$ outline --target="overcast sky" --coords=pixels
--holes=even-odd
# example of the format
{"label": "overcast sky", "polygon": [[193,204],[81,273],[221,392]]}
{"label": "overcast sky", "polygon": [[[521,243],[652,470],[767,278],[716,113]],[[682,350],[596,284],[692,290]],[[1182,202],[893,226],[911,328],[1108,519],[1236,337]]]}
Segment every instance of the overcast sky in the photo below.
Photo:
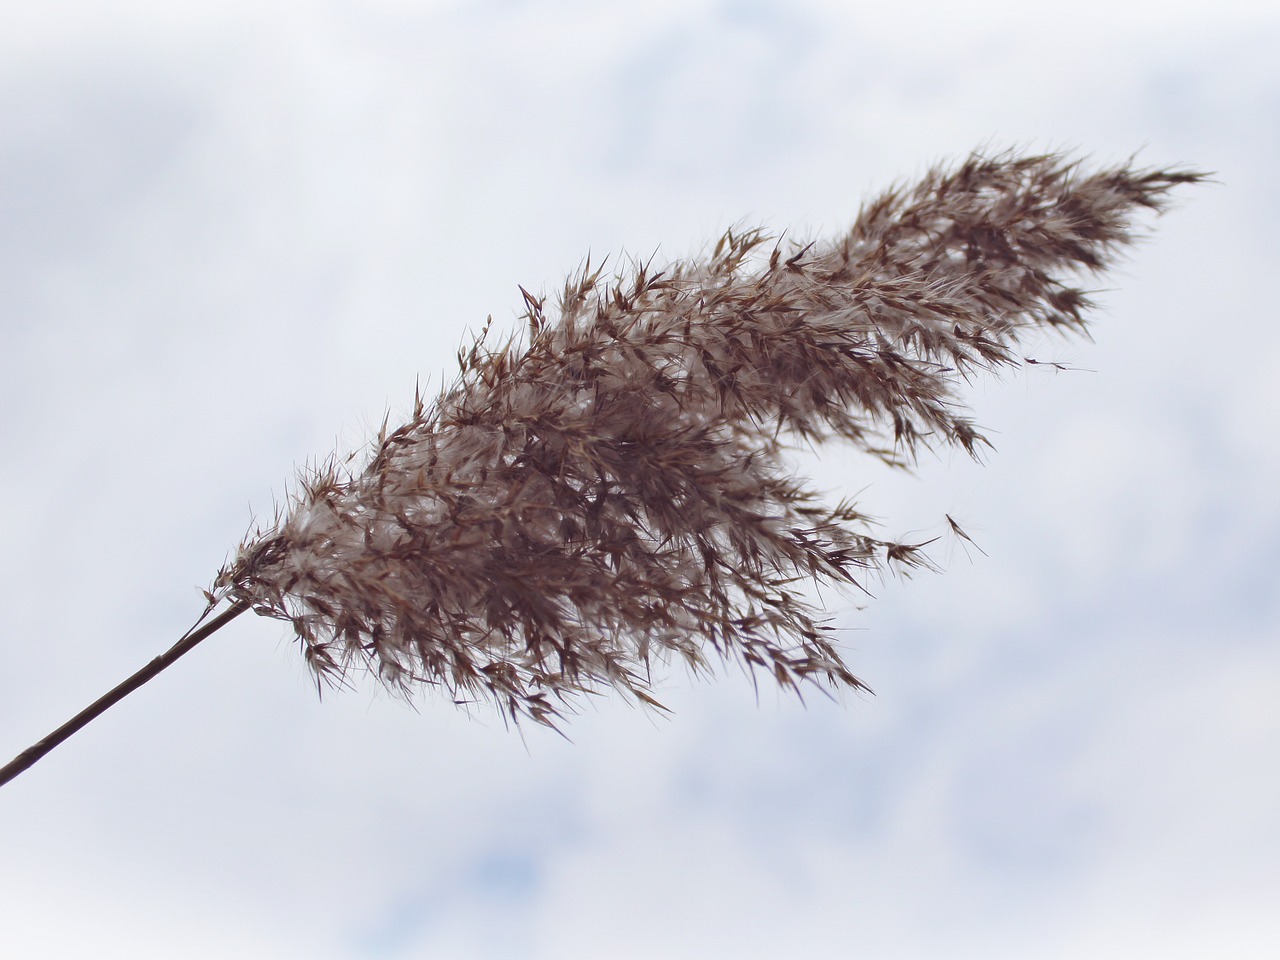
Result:
{"label": "overcast sky", "polygon": [[0,47],[0,446],[0,761],[18,752],[171,644],[203,608],[199,591],[306,461],[359,447],[387,412],[404,413],[419,379],[433,391],[468,330],[514,324],[524,287],[551,290],[590,252],[684,257],[739,221],[810,237],[844,230],[868,193],[977,147],[1071,148],[1101,163],[1184,164],[1215,172],[1219,184],[1189,188],[1107,283],[1092,341],[1048,341],[1034,355],[1088,369],[977,385],[971,399],[998,448],[985,467],[943,456],[906,478],[834,449],[796,460],[835,496],[856,494],[891,534],[933,534],[949,512],[988,554],[944,546],[945,574],[877,585],[875,599],[823,594],[855,668],[877,695],[803,705],[732,674],[709,683],[672,669],[658,688],[676,716],[660,720],[607,700],[587,706],[562,738],[424,699],[415,710],[366,686],[320,699],[283,624],[243,617],[0,791],[0,930],[12,958],[776,958],[1275,957],[1280,950],[1280,374],[1280,310],[1272,290],[1280,255],[1280,17],[1260,3],[900,3],[661,0],[649,2],[74,2],[8,5]]}

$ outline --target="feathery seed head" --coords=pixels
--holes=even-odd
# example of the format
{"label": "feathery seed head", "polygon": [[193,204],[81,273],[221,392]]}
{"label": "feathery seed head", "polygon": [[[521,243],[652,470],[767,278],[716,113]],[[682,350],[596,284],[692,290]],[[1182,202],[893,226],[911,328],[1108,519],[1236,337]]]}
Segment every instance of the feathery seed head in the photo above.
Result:
{"label": "feathery seed head", "polygon": [[675,263],[658,273],[646,262],[611,280],[588,262],[566,282],[556,312],[524,288],[525,338],[490,344],[486,329],[459,358],[460,375],[429,407],[418,397],[409,422],[378,437],[367,466],[348,470],[333,461],[306,474],[290,508],[272,526],[249,537],[216,580],[214,592],[291,623],[318,678],[342,682],[353,667],[367,667],[393,689],[439,686],[458,702],[489,699],[510,716],[552,724],[576,695],[610,687],[655,707],[649,684],[652,661],[678,657],[698,672],[730,659],[796,690],[804,682],[863,689],[836,651],[831,629],[790,585],[800,580],[859,585],[869,573],[929,566],[921,545],[878,540],[852,505],[827,506],[786,468],[785,444],[840,439],[888,463],[909,467],[923,448],[954,445],[976,457],[987,443],[955,393],[974,373],[1016,366],[1018,340],[1031,327],[1084,333],[1089,302],[1073,277],[1105,269],[1131,237],[1134,208],[1162,209],[1171,187],[1204,179],[1197,172],[1114,169],[1087,174],[1060,156],[1017,157],[1007,154],[931,171],[914,188],[891,190],[864,206],[851,231],[833,241],[787,245],[759,230],[725,233],[706,259]]}

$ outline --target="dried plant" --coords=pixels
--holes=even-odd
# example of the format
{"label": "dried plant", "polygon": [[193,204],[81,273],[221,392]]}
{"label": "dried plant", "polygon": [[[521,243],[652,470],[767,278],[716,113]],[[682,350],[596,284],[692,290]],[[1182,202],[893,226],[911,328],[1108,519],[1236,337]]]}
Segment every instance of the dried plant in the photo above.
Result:
{"label": "dried plant", "polygon": [[1135,209],[1162,210],[1172,187],[1204,179],[1198,172],[1120,167],[1090,173],[1063,157],[1004,154],[931,171],[914,187],[890,190],[864,207],[849,234],[799,246],[753,230],[728,232],[708,256],[655,270],[646,262],[610,278],[589,263],[567,281],[554,309],[524,290],[526,329],[496,344],[483,333],[459,357],[461,373],[431,405],[418,398],[407,424],[379,434],[364,465],[335,459],[304,474],[288,509],[247,538],[208,591],[209,610],[229,602],[222,616],[184,638],[187,648],[245,609],[290,622],[319,681],[344,682],[354,668],[367,668],[398,692],[435,685],[457,701],[492,700],[507,716],[552,724],[579,694],[612,689],[653,706],[650,667],[674,656],[699,673],[726,659],[796,690],[804,683],[863,688],[837,652],[831,629],[801,595],[809,581],[859,585],[873,572],[929,565],[920,544],[877,539],[854,504],[826,505],[784,461],[788,444],[839,439],[890,464],[910,467],[922,450],[951,445],[976,457],[986,442],[956,392],[974,374],[1019,365],[1018,340],[1033,327],[1083,333],[1090,304],[1078,278],[1104,270],[1131,239]]}

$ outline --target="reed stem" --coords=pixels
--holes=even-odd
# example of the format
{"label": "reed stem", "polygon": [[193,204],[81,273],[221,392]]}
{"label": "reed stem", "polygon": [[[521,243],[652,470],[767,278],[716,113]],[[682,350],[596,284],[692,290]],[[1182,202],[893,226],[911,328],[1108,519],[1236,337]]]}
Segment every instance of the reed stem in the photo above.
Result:
{"label": "reed stem", "polygon": [[249,603],[241,601],[235,603],[221,614],[202,626],[195,626],[167,651],[153,659],[148,664],[35,744],[20,753],[0,770],[0,786],[29,768],[54,748],[126,696],[152,679],[212,634],[249,608]]}

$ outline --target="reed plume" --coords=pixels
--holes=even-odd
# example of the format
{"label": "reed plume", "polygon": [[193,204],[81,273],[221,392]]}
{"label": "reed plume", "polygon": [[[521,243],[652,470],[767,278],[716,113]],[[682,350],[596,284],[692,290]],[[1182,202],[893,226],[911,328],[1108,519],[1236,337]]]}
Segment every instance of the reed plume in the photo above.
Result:
{"label": "reed plume", "polygon": [[844,237],[801,245],[755,230],[731,231],[705,256],[655,270],[649,261],[610,276],[588,262],[566,282],[554,305],[524,290],[524,328],[506,339],[491,341],[488,326],[459,357],[460,374],[430,405],[418,395],[407,423],[379,433],[363,463],[334,458],[300,476],[297,492],[271,525],[250,534],[207,590],[211,611],[219,602],[289,622],[319,683],[343,683],[360,667],[405,694],[432,685],[459,702],[492,701],[509,717],[553,724],[579,695],[612,689],[652,706],[651,667],[674,657],[700,673],[732,660],[787,687],[865,688],[836,650],[832,629],[802,594],[808,582],[859,586],[877,572],[929,565],[921,544],[879,539],[855,503],[826,504],[785,462],[788,445],[840,440],[885,462],[910,468],[924,449],[955,446],[976,457],[988,442],[970,418],[958,390],[972,375],[1019,366],[1018,341],[1033,328],[1084,334],[1090,301],[1078,281],[1107,268],[1132,239],[1137,209],[1163,210],[1172,187],[1205,179],[1199,172],[1118,167],[1090,172],[1062,155],[1001,155],[931,170],[915,186],[892,189],[865,205]]}

